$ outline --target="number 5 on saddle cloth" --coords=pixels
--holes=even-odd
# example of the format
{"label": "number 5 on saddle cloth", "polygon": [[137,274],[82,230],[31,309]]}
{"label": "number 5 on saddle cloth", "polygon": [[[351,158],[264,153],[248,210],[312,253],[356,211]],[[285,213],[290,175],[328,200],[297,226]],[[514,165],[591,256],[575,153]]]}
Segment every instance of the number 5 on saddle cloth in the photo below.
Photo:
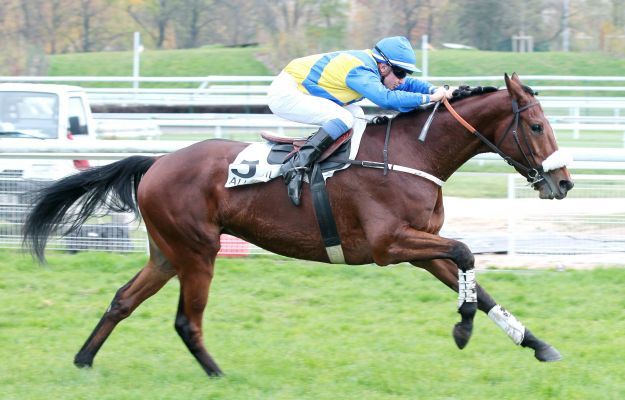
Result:
{"label": "number 5 on saddle cloth", "polygon": [[[315,163],[310,178],[306,175],[305,179],[311,181],[311,189],[316,217],[330,262],[335,263],[344,263],[345,259],[341,248],[339,236],[334,219],[325,185],[325,180],[333,175],[335,171],[344,169],[352,165],[341,160],[355,159],[363,132],[366,126],[366,121],[358,120],[353,129],[338,139],[332,147],[320,159],[321,163]],[[296,147],[304,143],[305,139],[296,140],[264,134],[263,137],[269,141],[251,144],[240,153],[229,167],[229,172],[225,187],[231,187],[269,181],[281,175],[279,171],[283,162]],[[327,159],[329,155],[333,155],[331,159]]]}
{"label": "number 5 on saddle cloth", "polygon": [[[250,144],[238,154],[234,162],[229,165],[228,176],[225,187],[231,187],[266,182],[280,176],[279,170],[283,162],[294,149],[293,144],[300,145],[304,143],[306,139],[296,139],[268,134],[262,134],[268,141]],[[349,140],[345,140],[340,144],[341,138],[337,139],[338,149],[332,152],[332,160],[355,159],[366,124],[365,120],[357,120],[353,128],[353,133]],[[333,161],[325,161],[320,164],[325,179],[331,177],[335,171],[347,168],[351,164]]]}

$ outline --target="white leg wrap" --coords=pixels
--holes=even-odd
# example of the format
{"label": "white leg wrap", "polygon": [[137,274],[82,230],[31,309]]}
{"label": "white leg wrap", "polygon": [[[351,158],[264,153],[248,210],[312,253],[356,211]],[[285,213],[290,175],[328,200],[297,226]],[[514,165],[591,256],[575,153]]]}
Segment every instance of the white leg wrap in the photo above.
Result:
{"label": "white leg wrap", "polygon": [[519,345],[523,341],[525,332],[525,327],[509,312],[499,305],[495,305],[488,313],[489,318],[495,322],[513,341],[515,344]]}
{"label": "white leg wrap", "polygon": [[477,295],[475,277],[475,271],[472,269],[465,272],[459,269],[458,272],[458,308],[460,308],[464,302],[477,302]]}

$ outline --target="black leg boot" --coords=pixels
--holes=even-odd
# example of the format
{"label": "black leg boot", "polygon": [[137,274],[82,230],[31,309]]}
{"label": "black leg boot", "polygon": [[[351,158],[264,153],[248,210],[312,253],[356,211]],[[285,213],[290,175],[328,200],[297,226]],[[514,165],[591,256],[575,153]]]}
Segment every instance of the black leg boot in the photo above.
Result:
{"label": "black leg boot", "polygon": [[281,167],[280,172],[284,178],[289,196],[294,205],[298,206],[300,203],[300,196],[303,179],[305,174],[319,157],[335,140],[322,129],[319,129],[316,133],[312,135],[300,149],[300,150],[285,162]]}

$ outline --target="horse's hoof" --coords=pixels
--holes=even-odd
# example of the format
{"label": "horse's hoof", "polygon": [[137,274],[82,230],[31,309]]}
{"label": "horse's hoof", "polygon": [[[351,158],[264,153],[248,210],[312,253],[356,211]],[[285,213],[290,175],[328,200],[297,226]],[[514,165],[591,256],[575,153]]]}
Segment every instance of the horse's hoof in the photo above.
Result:
{"label": "horse's hoof", "polygon": [[91,368],[93,364],[93,360],[82,359],[84,358],[77,356],[76,356],[74,360],[74,365],[79,368]]}
{"label": "horse's hoof", "polygon": [[207,374],[211,379],[215,379],[224,377],[224,373],[223,372],[219,370],[220,371],[215,371],[207,372]]}
{"label": "horse's hoof", "polygon": [[84,369],[88,369],[92,368],[92,363],[84,363],[74,362],[74,365],[78,368]]}
{"label": "horse's hoof", "polygon": [[534,354],[535,358],[542,362],[553,362],[561,360],[563,357],[560,352],[550,345],[546,345],[546,346],[536,349]]}
{"label": "horse's hoof", "polygon": [[224,376],[224,374],[217,364],[216,364],[209,355],[209,359],[205,364],[201,364],[205,372],[209,377],[210,378],[218,378]]}
{"label": "horse's hoof", "polygon": [[455,342],[459,349],[463,349],[468,343],[472,335],[472,326],[466,327],[460,323],[457,323],[454,327],[452,334]]}

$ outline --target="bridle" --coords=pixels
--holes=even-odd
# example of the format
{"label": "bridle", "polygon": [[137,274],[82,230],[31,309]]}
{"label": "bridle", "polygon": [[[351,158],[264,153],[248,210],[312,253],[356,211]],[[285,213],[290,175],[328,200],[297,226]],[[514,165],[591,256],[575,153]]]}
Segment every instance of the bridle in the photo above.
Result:
{"label": "bridle", "polygon": [[[538,105],[540,102],[532,102],[520,108],[516,99],[511,99],[514,117],[508,126],[504,134],[497,144],[493,143],[482,134],[459,115],[451,105],[447,99],[443,97],[443,103],[452,116],[494,152],[498,154],[510,165],[523,172],[527,175],[527,179],[530,185],[535,188],[537,184],[544,180],[550,184],[548,179],[545,179],[545,173],[542,165],[536,162],[536,158],[528,139],[527,134],[522,124],[521,126],[521,137],[523,141],[523,145],[519,139],[518,130],[520,117],[520,113],[529,108]],[[500,149],[500,145],[510,132],[512,132],[512,136],[517,147],[525,160],[527,166],[511,158]],[[527,151],[523,150],[524,145]]]}

